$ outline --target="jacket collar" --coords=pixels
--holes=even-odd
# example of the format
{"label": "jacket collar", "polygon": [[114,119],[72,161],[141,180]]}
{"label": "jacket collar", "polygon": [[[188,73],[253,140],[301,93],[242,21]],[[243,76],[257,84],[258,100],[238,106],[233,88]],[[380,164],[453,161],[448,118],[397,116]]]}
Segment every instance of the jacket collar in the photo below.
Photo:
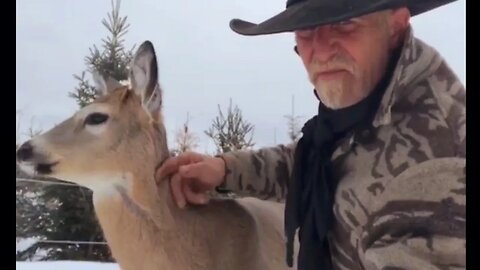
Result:
{"label": "jacket collar", "polygon": [[415,86],[419,82],[426,79],[434,73],[441,64],[443,60],[436,50],[429,46],[419,39],[414,36],[411,25],[407,31],[403,45],[396,65],[393,74],[382,98],[381,102],[372,122],[372,126],[360,131],[356,134],[352,133],[342,139],[332,157],[335,159],[351,150],[355,152],[355,145],[359,143],[364,144],[374,140],[376,129],[382,126],[391,124],[392,118],[392,109],[404,96],[408,94],[408,90]]}
{"label": "jacket collar", "polygon": [[374,127],[378,127],[382,125],[387,125],[391,123],[391,117],[392,107],[408,92],[405,90],[410,88],[418,82],[424,80],[434,72],[440,65],[442,60],[438,53],[431,47],[427,45],[422,41],[414,36],[412,27],[410,26],[407,30],[399,58],[392,77],[382,99],[381,103],[372,123]]}

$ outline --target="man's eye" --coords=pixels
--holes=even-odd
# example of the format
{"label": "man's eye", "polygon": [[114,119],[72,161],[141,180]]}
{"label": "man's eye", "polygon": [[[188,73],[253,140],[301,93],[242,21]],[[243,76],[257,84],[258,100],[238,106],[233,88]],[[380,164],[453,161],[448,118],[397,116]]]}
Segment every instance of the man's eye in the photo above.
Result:
{"label": "man's eye", "polygon": [[350,32],[354,31],[357,27],[357,25],[354,21],[350,20],[346,20],[338,23],[334,25],[333,24],[333,28],[339,31],[344,33],[346,32]]}
{"label": "man's eye", "polygon": [[88,125],[98,125],[103,123],[107,121],[109,117],[107,114],[99,113],[92,113],[85,118],[85,124]]}
{"label": "man's eye", "polygon": [[298,36],[296,37],[304,38],[308,38],[313,36],[314,30],[315,29],[306,29],[304,30],[299,30],[295,31],[295,34]]}
{"label": "man's eye", "polygon": [[353,21],[351,20],[347,20],[343,21],[336,23],[339,25],[348,25],[353,23]]}

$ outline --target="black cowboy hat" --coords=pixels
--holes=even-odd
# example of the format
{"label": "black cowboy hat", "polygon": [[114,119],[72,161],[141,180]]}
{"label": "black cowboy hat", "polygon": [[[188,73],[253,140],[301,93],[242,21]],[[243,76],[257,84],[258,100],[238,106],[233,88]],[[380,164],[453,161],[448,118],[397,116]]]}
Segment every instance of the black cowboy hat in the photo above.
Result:
{"label": "black cowboy hat", "polygon": [[352,18],[387,9],[406,7],[410,10],[411,16],[417,15],[447,4],[457,0],[288,0],[286,6],[286,10],[258,24],[253,23],[238,19],[234,19],[230,22],[230,26],[233,31],[239,34],[246,35],[261,35],[288,32],[300,29],[343,21]]}

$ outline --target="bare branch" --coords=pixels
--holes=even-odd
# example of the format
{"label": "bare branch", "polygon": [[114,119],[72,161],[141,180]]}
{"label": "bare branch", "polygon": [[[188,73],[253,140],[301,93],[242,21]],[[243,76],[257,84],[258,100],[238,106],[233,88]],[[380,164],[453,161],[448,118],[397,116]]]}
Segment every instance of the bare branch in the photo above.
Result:
{"label": "bare branch", "polygon": [[35,125],[34,117],[31,117],[29,129],[28,127],[27,131],[24,135],[28,136],[30,139],[42,133],[42,128],[36,128],[34,127]]}

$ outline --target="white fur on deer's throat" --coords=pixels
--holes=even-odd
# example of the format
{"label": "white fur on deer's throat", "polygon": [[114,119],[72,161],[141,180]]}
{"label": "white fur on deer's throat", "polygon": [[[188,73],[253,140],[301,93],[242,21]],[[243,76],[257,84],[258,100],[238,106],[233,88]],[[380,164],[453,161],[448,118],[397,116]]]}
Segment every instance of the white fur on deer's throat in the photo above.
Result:
{"label": "white fur on deer's throat", "polygon": [[126,191],[130,191],[132,186],[133,180],[133,174],[129,172],[104,172],[100,173],[95,173],[95,175],[85,175],[79,176],[69,177],[69,179],[77,179],[81,178],[81,184],[93,191],[93,198],[94,202],[101,202],[102,200],[109,199],[116,197],[120,198],[120,194],[117,188],[120,188]]}

